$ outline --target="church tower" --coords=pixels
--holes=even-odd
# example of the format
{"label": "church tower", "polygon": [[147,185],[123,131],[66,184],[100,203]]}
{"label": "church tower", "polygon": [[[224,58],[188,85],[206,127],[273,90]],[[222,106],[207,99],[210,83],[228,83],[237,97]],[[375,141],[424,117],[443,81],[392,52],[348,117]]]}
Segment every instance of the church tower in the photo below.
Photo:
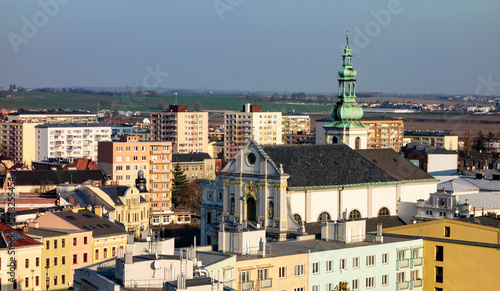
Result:
{"label": "church tower", "polygon": [[356,79],[355,80],[356,72],[352,66],[352,57],[351,50],[348,43],[349,35],[347,30],[346,38],[347,43],[342,56],[343,60],[342,67],[338,72],[338,102],[332,108],[330,114],[334,121],[323,126],[325,130],[325,139],[328,144],[337,143],[343,143],[354,149],[367,149],[367,135],[368,127],[359,121],[363,115],[363,110],[358,104],[355,99]]}

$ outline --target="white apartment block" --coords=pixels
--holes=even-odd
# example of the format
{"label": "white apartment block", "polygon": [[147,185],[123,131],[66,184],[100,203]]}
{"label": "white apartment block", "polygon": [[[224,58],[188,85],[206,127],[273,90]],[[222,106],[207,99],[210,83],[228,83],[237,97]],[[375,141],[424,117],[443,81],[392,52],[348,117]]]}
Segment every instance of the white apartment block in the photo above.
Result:
{"label": "white apartment block", "polygon": [[55,124],[44,124],[36,126],[36,160],[51,158],[66,158],[70,159],[83,158],[91,159],[97,162],[98,154],[98,141],[111,141],[113,132],[124,131],[120,128],[126,128],[131,126],[113,123],[57,123]]}
{"label": "white apartment block", "polygon": [[188,105],[169,105],[169,111],[161,112],[151,112],[150,117],[150,135],[152,141],[168,141],[172,143],[172,153],[187,153],[208,152],[208,112],[188,112]]}
{"label": "white apartment block", "polygon": [[296,133],[300,131],[305,132],[308,134],[310,133],[310,117],[306,115],[283,115],[282,118],[282,133],[285,134],[291,134]]}
{"label": "white apartment block", "polygon": [[261,112],[261,105],[256,105],[244,104],[242,112],[226,112],[224,122],[225,127],[224,138],[224,152],[226,159],[232,159],[238,151],[248,144],[253,140],[258,144],[270,144],[268,145],[282,144],[282,117],[281,112]]}

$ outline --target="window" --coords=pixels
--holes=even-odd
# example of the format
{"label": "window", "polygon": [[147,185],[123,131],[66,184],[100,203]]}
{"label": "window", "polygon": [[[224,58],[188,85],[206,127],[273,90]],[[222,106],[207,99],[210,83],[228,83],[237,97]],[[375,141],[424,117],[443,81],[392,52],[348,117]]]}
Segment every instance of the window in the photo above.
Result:
{"label": "window", "polygon": [[419,258],[419,249],[417,248],[413,249],[411,251],[411,258],[416,259],[414,258]]}
{"label": "window", "polygon": [[118,152],[122,152],[123,151],[123,147],[121,146],[117,146],[116,151]]}
{"label": "window", "polygon": [[63,239],[65,238],[61,239],[61,248],[65,248],[65,239]]}
{"label": "window", "polygon": [[77,246],[77,238],[75,238],[77,237],[73,238],[73,246]]}
{"label": "window", "polygon": [[25,268],[29,268],[29,260],[27,257],[25,260]]}
{"label": "window", "polygon": [[73,264],[77,264],[77,256],[75,253],[73,256]]}
{"label": "window", "polygon": [[99,259],[99,249],[95,249],[95,259]]}
{"label": "window", "polygon": [[397,282],[400,283],[405,282],[405,272],[398,272],[397,275]]}
{"label": "window", "polygon": [[83,255],[83,262],[87,262],[88,260],[88,255],[89,254],[85,253]]}
{"label": "window", "polygon": [[40,258],[38,257],[36,257],[35,266],[38,267],[40,266]]}
{"label": "window", "polygon": [[445,237],[450,237],[450,227],[445,227],[445,235],[444,233]]}
{"label": "window", "polygon": [[108,256],[107,248],[104,248],[103,251],[103,258],[107,258]]}
{"label": "window", "polygon": [[382,284],[383,286],[387,286],[388,284],[388,275],[382,275]]}
{"label": "window", "polygon": [[397,252],[397,259],[398,261],[402,261],[405,260],[405,250],[401,250]]}
{"label": "window", "polygon": [[121,156],[117,156],[116,159],[117,162],[122,162],[123,161],[123,157]]}
{"label": "window", "polygon": [[57,266],[58,264],[58,258],[56,257],[54,257],[54,262],[53,266]]}
{"label": "window", "polygon": [[46,258],[46,267],[50,267],[50,258]]}
{"label": "window", "polygon": [[304,274],[304,264],[299,264],[301,265],[295,265],[295,276],[303,276]]}
{"label": "window", "polygon": [[54,249],[57,249],[58,246],[57,239],[55,239],[53,245],[54,245]]}
{"label": "window", "polygon": [[382,253],[382,264],[388,264],[388,253],[384,253],[383,255]]}
{"label": "window", "polygon": [[435,249],[435,260],[438,261],[443,261],[444,259],[444,247],[442,246],[436,246]]}
{"label": "window", "polygon": [[116,257],[116,247],[113,246],[112,249],[112,257]]}
{"label": "window", "polygon": [[414,270],[410,271],[410,280],[412,280],[412,281],[420,279],[419,272],[419,270]]}
{"label": "window", "polygon": [[301,216],[298,214],[294,214],[293,217],[295,221],[299,224],[303,223],[302,222]]}
{"label": "window", "polygon": [[64,265],[66,264],[65,257],[66,256],[62,256],[61,259],[61,264]]}
{"label": "window", "polygon": [[374,288],[375,286],[375,282],[374,277],[367,277],[366,280],[366,288]]}
{"label": "window", "polygon": [[87,237],[84,237],[84,244],[87,244]]}
{"label": "window", "polygon": [[443,291],[443,288],[435,287],[435,289],[433,290],[438,291]]}
{"label": "window", "polygon": [[358,290],[358,279],[353,279],[352,282],[352,290]]}
{"label": "window", "polygon": [[312,287],[312,291],[319,291],[319,285],[313,285]]}
{"label": "window", "polygon": [[375,257],[374,255],[370,255],[366,257],[366,266],[374,266],[375,264]]}
{"label": "window", "polygon": [[294,291],[304,291],[304,287],[296,287],[298,288],[294,288]]}
{"label": "window", "polygon": [[26,276],[24,281],[25,283],[25,288],[29,288],[29,278],[27,277]]}
{"label": "window", "polygon": [[353,268],[359,268],[359,257],[354,257],[353,260]]}
{"label": "window", "polygon": [[249,282],[249,271],[242,271],[241,273],[240,271],[239,281],[240,283],[244,283]]}
{"label": "window", "polygon": [[325,285],[327,291],[333,291],[333,283],[326,283],[326,287]]}
{"label": "window", "polygon": [[50,242],[48,239],[46,242],[46,250],[49,250],[50,248]]}
{"label": "window", "polygon": [[58,280],[56,275],[55,277],[54,275],[53,280],[54,283],[53,283],[55,287],[58,283]]}
{"label": "window", "polygon": [[61,275],[61,284],[65,284],[66,280],[65,282],[65,275]]}
{"label": "window", "polygon": [[326,272],[332,272],[333,270],[333,261],[331,260],[327,261],[326,262]]}
{"label": "window", "polygon": [[268,278],[268,269],[266,268],[264,269],[258,269],[258,274],[257,272],[258,278],[256,279],[261,280],[267,280]]}
{"label": "window", "polygon": [[39,276],[36,276],[35,279],[35,285],[38,286],[39,286],[40,280]]}
{"label": "window", "polygon": [[345,259],[340,259],[339,262],[339,269],[341,270],[345,270],[346,266],[346,264]]}
{"label": "window", "polygon": [[280,267],[279,270],[279,278],[281,279],[286,278],[286,267]]}
{"label": "window", "polygon": [[361,217],[361,215],[359,211],[357,210],[352,210],[349,215],[349,219],[352,220],[360,219]]}
{"label": "window", "polygon": [[319,262],[314,262],[312,265],[312,273],[314,274],[318,274],[319,272]]}
{"label": "window", "polygon": [[380,209],[378,215],[379,217],[384,216],[390,216],[390,212],[389,212],[388,208],[384,207]]}

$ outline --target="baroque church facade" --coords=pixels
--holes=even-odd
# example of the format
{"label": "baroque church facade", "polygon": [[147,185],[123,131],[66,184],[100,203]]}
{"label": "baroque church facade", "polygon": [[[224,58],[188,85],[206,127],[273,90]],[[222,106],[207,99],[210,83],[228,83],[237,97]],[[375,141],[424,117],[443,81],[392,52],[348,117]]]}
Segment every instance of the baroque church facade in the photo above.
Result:
{"label": "baroque church facade", "polygon": [[398,204],[406,202],[414,203],[419,199],[427,199],[431,193],[436,191],[438,181],[402,157],[392,149],[366,149],[366,127],[358,121],[364,113],[355,100],[355,72],[352,66],[351,51],[348,44],[344,50],[342,69],[339,72],[339,100],[331,110],[333,122],[325,126],[325,138],[329,144],[301,145],[260,145],[253,141],[240,151],[225,167],[215,182],[204,186],[201,208],[201,244],[217,244],[217,234],[220,229],[239,232],[247,230],[266,229],[266,237],[278,240],[284,240],[291,236],[306,234],[305,224],[329,220],[356,219],[398,215]]}

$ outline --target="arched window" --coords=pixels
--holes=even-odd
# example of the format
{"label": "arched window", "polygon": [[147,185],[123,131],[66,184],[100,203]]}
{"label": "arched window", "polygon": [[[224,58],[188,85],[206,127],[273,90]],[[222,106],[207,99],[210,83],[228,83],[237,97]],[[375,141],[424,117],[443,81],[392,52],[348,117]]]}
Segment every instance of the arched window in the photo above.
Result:
{"label": "arched window", "polygon": [[378,215],[379,217],[384,216],[390,216],[390,212],[389,212],[388,208],[384,207],[380,209]]}
{"label": "arched window", "polygon": [[324,221],[323,220],[324,215],[326,217],[326,221],[330,221],[331,219],[331,217],[329,213],[327,212],[322,212],[319,216],[317,221],[320,222]]}
{"label": "arched window", "polygon": [[335,135],[333,138],[332,136],[332,142],[333,144],[337,144],[338,143],[338,139]]}
{"label": "arched window", "polygon": [[300,215],[298,214],[294,214],[293,217],[296,222],[300,224],[302,223],[302,220]]}
{"label": "arched window", "polygon": [[268,218],[271,219],[274,217],[274,205],[273,201],[270,201],[268,207]]}
{"label": "arched window", "polygon": [[234,197],[230,199],[230,214],[233,215],[234,215],[235,211],[235,199]]}
{"label": "arched window", "polygon": [[352,210],[349,215],[349,219],[352,220],[360,219],[361,217],[361,215],[359,211],[357,210]]}
{"label": "arched window", "polygon": [[356,150],[360,149],[360,137],[356,137],[355,140],[355,148]]}

